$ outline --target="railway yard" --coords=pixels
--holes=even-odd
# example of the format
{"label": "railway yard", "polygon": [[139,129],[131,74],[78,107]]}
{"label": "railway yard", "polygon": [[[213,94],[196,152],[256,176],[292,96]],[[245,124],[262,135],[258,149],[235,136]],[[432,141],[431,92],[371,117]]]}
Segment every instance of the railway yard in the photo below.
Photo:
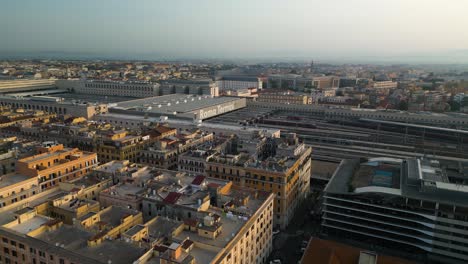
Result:
{"label": "railway yard", "polygon": [[441,161],[441,165],[450,170],[461,171],[468,165],[468,131],[429,126],[361,119],[357,120],[349,119],[326,119],[305,113],[298,113],[281,110],[260,109],[258,108],[252,109],[248,107],[205,121],[214,124],[222,124],[237,125],[247,128],[253,127],[282,129],[282,133],[295,133],[307,144],[313,147],[313,160],[338,163],[343,159],[361,157],[379,157],[383,156],[397,158],[423,157],[430,158],[436,158]]}

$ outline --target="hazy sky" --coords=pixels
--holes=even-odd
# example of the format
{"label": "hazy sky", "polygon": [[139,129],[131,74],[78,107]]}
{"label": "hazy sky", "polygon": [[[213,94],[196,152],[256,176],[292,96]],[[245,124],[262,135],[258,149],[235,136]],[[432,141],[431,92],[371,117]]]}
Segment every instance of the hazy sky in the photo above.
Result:
{"label": "hazy sky", "polygon": [[353,56],[383,54],[387,56],[415,53],[438,52],[468,49],[468,0],[263,0],[61,0],[2,0],[0,4],[0,52],[7,53],[50,51],[107,54],[152,54],[168,56],[212,57],[321,56]]}

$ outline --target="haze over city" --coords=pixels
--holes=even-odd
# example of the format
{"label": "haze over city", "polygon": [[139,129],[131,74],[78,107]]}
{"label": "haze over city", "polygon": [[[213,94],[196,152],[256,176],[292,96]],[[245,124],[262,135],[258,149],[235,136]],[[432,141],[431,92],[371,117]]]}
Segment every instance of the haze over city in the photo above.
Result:
{"label": "haze over city", "polygon": [[142,0],[137,2],[121,0],[113,1],[93,1],[26,0],[22,1],[3,1],[0,10],[0,39],[0,57],[22,57],[27,56],[84,58],[169,59],[305,59],[314,58],[323,60],[452,63],[464,63],[468,57],[468,35],[464,33],[466,29],[466,13],[468,2],[463,0],[440,1],[436,0],[384,0],[380,1],[364,0],[345,1],[337,0],[326,1],[306,0],[281,1],[277,0],[255,0],[220,1],[212,0],[190,1],[160,1]]}
{"label": "haze over city", "polygon": [[170,0],[17,0],[0,3],[0,264],[396,264],[468,264],[468,33],[468,0]]}

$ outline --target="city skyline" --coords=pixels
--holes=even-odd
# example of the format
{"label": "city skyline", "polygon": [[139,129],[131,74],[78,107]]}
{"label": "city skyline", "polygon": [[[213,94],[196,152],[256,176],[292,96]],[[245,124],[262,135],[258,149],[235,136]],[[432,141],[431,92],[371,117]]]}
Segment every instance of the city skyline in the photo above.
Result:
{"label": "city skyline", "polygon": [[302,59],[312,57],[325,61],[390,62],[467,63],[468,55],[468,38],[463,33],[463,10],[468,9],[468,2],[455,0],[449,5],[439,1],[380,1],[378,6],[372,1],[364,0],[343,2],[339,1],[306,1],[300,0],[284,2],[276,1],[237,1],[233,3],[207,0],[195,2],[139,1],[137,5],[128,1],[102,1],[98,2],[82,1],[78,3],[47,0],[39,3],[32,1],[10,2],[4,3],[0,12],[0,21],[4,26],[0,30],[4,40],[0,48],[0,57],[44,57],[130,59],[260,59]]}

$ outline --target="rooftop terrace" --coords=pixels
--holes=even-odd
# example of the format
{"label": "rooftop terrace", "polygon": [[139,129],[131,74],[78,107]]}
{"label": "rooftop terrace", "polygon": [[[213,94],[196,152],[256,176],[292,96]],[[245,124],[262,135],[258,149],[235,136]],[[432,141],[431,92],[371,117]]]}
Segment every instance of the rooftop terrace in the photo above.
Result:
{"label": "rooftop terrace", "polygon": [[33,179],[30,177],[25,175],[13,173],[9,174],[8,174],[0,176],[0,189],[3,188],[10,186],[29,179]]}

